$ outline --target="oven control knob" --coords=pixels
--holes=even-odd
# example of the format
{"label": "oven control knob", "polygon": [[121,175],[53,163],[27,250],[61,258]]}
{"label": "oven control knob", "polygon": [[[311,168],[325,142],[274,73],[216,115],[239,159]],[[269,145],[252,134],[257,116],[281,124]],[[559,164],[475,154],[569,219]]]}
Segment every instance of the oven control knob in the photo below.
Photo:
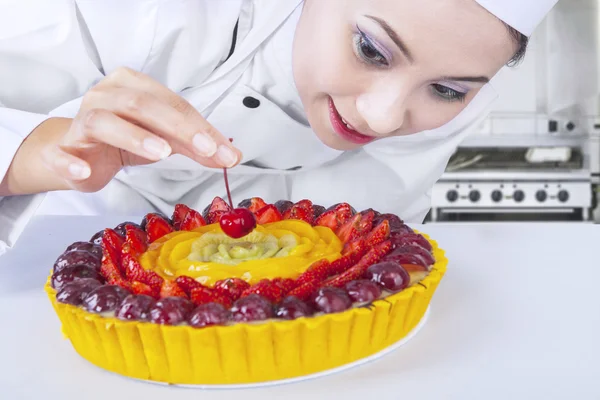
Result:
{"label": "oven control knob", "polygon": [[480,192],[476,190],[472,190],[469,194],[469,199],[473,202],[477,202],[480,200],[481,196]]}
{"label": "oven control knob", "polygon": [[459,196],[457,191],[455,190],[451,190],[447,192],[446,197],[449,202],[454,202],[459,199],[458,198]]}
{"label": "oven control knob", "polygon": [[561,190],[560,192],[559,190],[558,197],[557,195],[559,201],[564,203],[568,201],[569,197],[569,193],[565,190]]}
{"label": "oven control knob", "polygon": [[546,191],[542,190],[538,190],[536,193],[536,198],[539,202],[543,202],[547,199],[547,195]]}
{"label": "oven control knob", "polygon": [[517,202],[522,202],[525,198],[525,193],[521,190],[516,190],[513,195],[513,199]]}
{"label": "oven control knob", "polygon": [[494,202],[499,202],[502,200],[503,196],[501,191],[499,190],[495,190],[491,193],[491,197]]}

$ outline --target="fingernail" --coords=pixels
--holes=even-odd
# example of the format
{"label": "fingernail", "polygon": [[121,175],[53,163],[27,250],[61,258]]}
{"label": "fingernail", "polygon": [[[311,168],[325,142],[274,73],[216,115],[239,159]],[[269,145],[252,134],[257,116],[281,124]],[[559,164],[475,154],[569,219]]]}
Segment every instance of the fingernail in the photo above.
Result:
{"label": "fingernail", "polygon": [[226,146],[222,145],[218,147],[217,154],[217,158],[221,164],[225,167],[233,167],[237,163],[238,159],[237,154]]}
{"label": "fingernail", "polygon": [[91,171],[89,167],[80,164],[74,163],[73,163],[68,166],[68,170],[72,177],[79,179],[86,179],[90,177],[91,173]]}
{"label": "fingernail", "polygon": [[207,134],[200,133],[193,136],[192,143],[196,150],[198,154],[204,157],[210,157],[214,156],[217,151],[217,146],[214,140]]}
{"label": "fingernail", "polygon": [[146,151],[158,159],[162,159],[166,158],[171,154],[172,150],[168,143],[164,140],[150,137],[143,139],[143,147],[145,151]]}

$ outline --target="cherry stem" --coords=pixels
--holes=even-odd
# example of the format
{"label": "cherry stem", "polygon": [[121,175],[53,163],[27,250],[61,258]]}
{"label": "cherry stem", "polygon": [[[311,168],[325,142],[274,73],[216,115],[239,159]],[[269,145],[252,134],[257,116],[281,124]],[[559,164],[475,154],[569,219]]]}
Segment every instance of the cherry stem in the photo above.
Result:
{"label": "cherry stem", "polygon": [[[228,197],[231,209],[234,209],[231,195],[229,185],[227,173],[227,168],[223,168],[225,184]],[[233,142],[233,138],[229,138],[229,142]]]}
{"label": "cherry stem", "polygon": [[232,199],[229,186],[227,174],[227,168],[223,168],[225,183],[227,193],[230,205],[232,209],[234,208],[233,206]]}

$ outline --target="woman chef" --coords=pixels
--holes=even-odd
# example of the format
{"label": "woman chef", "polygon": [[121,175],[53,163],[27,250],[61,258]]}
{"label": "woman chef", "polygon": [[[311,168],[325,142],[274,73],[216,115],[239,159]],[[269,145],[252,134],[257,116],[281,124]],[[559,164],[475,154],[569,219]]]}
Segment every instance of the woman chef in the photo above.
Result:
{"label": "woman chef", "polygon": [[0,197],[0,241],[10,247],[33,214],[100,214],[141,215],[154,210],[169,214],[178,201],[200,209],[225,192],[220,168],[229,166],[234,199],[258,196],[270,201],[307,198],[326,206],[345,200],[360,209],[369,207],[398,214],[408,222],[421,222],[430,208],[430,191],[459,142],[484,117],[496,95],[489,81],[505,65],[522,57],[529,34],[558,0],[227,0],[52,1],[28,0],[0,5]]}

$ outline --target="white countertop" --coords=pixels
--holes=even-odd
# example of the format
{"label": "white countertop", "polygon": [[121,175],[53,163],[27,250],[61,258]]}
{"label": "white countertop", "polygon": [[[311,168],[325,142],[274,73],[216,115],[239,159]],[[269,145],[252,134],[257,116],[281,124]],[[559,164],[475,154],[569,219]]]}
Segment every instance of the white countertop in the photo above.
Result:
{"label": "white countertop", "polygon": [[0,258],[0,398],[5,399],[134,399],[217,399],[255,400],[274,399],[420,399],[600,399],[600,274],[600,226],[581,224],[520,224],[426,225],[419,228],[437,240],[450,259],[449,269],[432,302],[430,317],[422,330],[404,346],[375,362],[330,376],[304,382],[262,389],[201,391],[141,383],[100,370],[78,356],[60,333],[58,320],[43,290],[43,285],[56,257],[73,241],[88,239],[96,230],[119,223],[123,218],[40,217],[32,221],[16,248]]}

